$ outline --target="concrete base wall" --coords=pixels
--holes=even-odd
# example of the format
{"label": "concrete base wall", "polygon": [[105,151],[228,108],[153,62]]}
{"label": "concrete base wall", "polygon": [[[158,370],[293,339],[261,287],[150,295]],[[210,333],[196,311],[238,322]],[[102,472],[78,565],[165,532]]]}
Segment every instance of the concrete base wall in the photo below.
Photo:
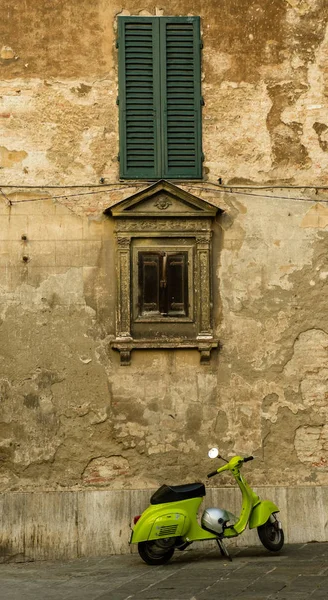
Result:
{"label": "concrete base wall", "polygon": [[[97,491],[88,491],[23,493],[13,492],[0,495],[0,513],[1,517],[0,538],[0,562],[18,562],[34,560],[48,560],[130,553],[135,547],[129,547],[130,523],[134,515],[139,514],[148,504],[152,490],[119,490]],[[273,500],[279,506],[286,542],[291,543],[300,543],[314,541],[328,541],[328,487],[311,486],[305,487],[274,487],[268,486],[256,489],[261,498]],[[240,507],[240,494],[237,488],[217,488],[207,490],[205,506],[221,506],[237,514]],[[240,546],[260,544],[256,532],[248,530],[243,535],[228,543]]]}

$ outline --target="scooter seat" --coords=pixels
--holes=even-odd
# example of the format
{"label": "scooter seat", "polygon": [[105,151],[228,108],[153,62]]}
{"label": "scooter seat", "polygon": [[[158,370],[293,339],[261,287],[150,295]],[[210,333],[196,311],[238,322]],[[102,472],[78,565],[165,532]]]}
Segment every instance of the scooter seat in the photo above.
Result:
{"label": "scooter seat", "polygon": [[185,500],[198,497],[202,497],[206,495],[205,485],[201,483],[193,483],[189,484],[174,486],[163,485],[151,496],[150,502],[152,505],[157,504],[173,502]]}

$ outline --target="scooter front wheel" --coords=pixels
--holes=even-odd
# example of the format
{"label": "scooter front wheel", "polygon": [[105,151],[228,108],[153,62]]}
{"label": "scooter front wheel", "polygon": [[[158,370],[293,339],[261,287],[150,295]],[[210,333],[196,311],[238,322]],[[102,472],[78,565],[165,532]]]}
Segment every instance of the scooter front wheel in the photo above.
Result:
{"label": "scooter front wheel", "polygon": [[174,553],[175,547],[175,538],[167,538],[163,539],[155,540],[150,540],[138,543],[138,550],[139,554],[143,561],[150,565],[158,565],[167,563],[172,557]]}
{"label": "scooter front wheel", "polygon": [[277,519],[272,514],[267,521],[267,522],[257,528],[258,533],[260,540],[264,547],[270,551],[275,552],[281,550],[284,544],[284,532],[279,526]]}

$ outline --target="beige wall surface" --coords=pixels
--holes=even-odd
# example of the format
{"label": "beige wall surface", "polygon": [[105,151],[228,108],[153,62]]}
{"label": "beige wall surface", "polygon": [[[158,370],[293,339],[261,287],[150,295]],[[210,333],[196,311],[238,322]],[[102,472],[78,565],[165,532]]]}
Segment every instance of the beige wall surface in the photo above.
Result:
{"label": "beige wall surface", "polygon": [[[180,483],[202,478],[214,467],[206,457],[207,447],[218,444],[224,455],[253,453],[258,459],[244,470],[253,484],[281,486],[319,486],[328,484],[328,324],[327,308],[328,248],[328,101],[328,6],[325,0],[277,0],[167,1],[165,9],[150,2],[96,0],[2,1],[0,8],[0,352],[0,491],[37,491],[152,488],[163,482]],[[120,182],[118,170],[118,135],[116,19],[117,15],[200,15],[204,47],[202,61],[204,179],[178,185],[223,210],[216,226],[213,247],[213,305],[215,332],[222,346],[213,352],[210,365],[200,365],[198,350],[134,350],[131,366],[120,366],[119,354],[109,347],[115,333],[115,247],[112,220],[102,212],[116,202],[147,186],[146,182]],[[220,485],[230,485],[229,477],[221,476]],[[217,186],[219,176],[227,187]]]}
{"label": "beige wall surface", "polygon": [[3,0],[0,7],[1,120],[3,131],[0,148],[0,166],[7,183],[95,183],[101,176],[112,182],[117,181],[117,51],[117,15],[200,15],[203,43],[202,62],[202,90],[204,98],[203,126],[204,176],[213,182],[221,176],[224,183],[287,182],[297,184],[327,184],[328,142],[327,117],[328,6],[325,0],[219,0],[196,1],[169,0],[163,9],[146,0],[143,4],[132,0],[122,4],[114,0],[59,0],[43,1]]}

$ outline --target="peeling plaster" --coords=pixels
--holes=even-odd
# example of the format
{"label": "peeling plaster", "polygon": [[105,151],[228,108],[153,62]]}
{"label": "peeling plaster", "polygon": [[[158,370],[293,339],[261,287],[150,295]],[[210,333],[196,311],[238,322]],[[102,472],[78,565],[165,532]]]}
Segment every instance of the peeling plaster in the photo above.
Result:
{"label": "peeling plaster", "polygon": [[[301,15],[305,15],[309,12],[311,11],[311,4],[310,4],[304,0],[286,0],[287,3]],[[312,4],[313,2],[313,0],[312,0]],[[315,1],[314,4],[316,4]]]}
{"label": "peeling plaster", "polygon": [[8,168],[12,167],[16,163],[20,163],[28,157],[28,153],[24,151],[10,150],[3,146],[0,146],[0,168]]}
{"label": "peeling plaster", "polygon": [[[0,9],[5,42],[0,57],[5,76],[0,83],[2,141],[1,172],[5,183],[69,185],[97,184],[101,178],[114,186],[91,194],[83,188],[7,192],[12,205],[0,201],[0,322],[1,482],[4,490],[62,489],[154,487],[160,483],[178,483],[202,476],[208,444],[219,445],[224,455],[257,453],[251,480],[253,484],[294,485],[327,483],[327,305],[327,193],[319,187],[327,184],[327,93],[328,3],[302,0],[247,2],[243,0],[193,4],[193,14],[201,15],[203,45],[202,64],[204,180],[179,185],[224,210],[214,236],[213,267],[214,324],[221,346],[207,366],[200,366],[197,351],[134,352],[131,367],[123,370],[109,344],[115,332],[116,274],[112,224],[102,211],[141,188],[132,182],[120,183],[117,157],[118,145],[116,18],[117,14],[189,14],[191,8],[181,1],[157,8],[147,0],[141,6],[132,0],[126,6],[74,0],[61,8],[37,1],[19,11],[19,19],[11,18],[13,4],[6,0]],[[210,186],[220,178],[224,184],[317,185],[315,190],[232,192]]]}
{"label": "peeling plaster", "polygon": [[328,227],[328,205],[325,205],[317,203],[311,207],[304,217],[301,224],[302,227],[323,228],[321,229]]}

